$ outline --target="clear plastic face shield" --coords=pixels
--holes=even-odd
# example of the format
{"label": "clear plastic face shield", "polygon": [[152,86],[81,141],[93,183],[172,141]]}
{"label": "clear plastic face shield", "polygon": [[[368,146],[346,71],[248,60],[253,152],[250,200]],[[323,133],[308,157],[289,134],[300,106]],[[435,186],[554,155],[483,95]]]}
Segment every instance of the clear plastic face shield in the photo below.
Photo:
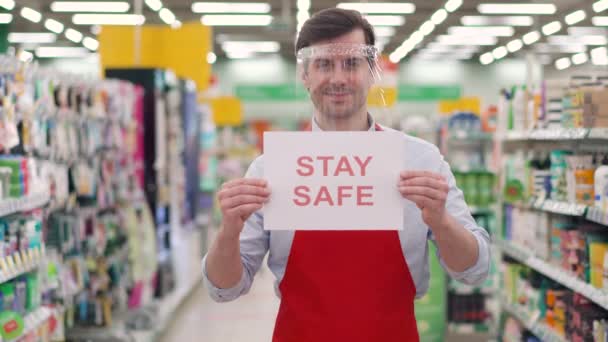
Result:
{"label": "clear plastic face shield", "polygon": [[315,45],[300,49],[297,53],[297,78],[304,86],[312,103],[314,115],[317,123],[326,130],[339,130],[346,122],[355,118],[367,117],[368,109],[368,96],[373,85],[379,82],[381,77],[381,71],[378,61],[378,49],[372,45],[344,43],[340,44]]}

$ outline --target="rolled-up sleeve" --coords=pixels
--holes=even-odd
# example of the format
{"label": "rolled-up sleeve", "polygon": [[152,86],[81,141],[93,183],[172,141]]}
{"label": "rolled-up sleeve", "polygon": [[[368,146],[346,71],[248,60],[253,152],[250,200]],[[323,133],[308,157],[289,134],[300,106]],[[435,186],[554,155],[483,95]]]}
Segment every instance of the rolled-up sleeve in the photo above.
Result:
{"label": "rolled-up sleeve", "polygon": [[[453,216],[456,220],[473,234],[477,241],[478,251],[478,259],[474,265],[462,272],[455,272],[449,269],[442,258],[437,247],[437,254],[441,264],[451,277],[466,284],[473,285],[479,284],[485,280],[489,272],[490,260],[490,238],[488,232],[477,224],[471,215],[468,206],[465,201],[463,193],[456,185],[455,179],[447,162],[442,160],[440,172],[446,179],[450,188],[446,203],[446,208],[449,214]],[[429,229],[429,237],[434,243],[434,237]]]}
{"label": "rolled-up sleeve", "polygon": [[[241,279],[234,287],[222,289],[214,285],[210,280],[207,273],[207,264],[206,266],[207,254],[203,259],[202,263],[203,273],[203,279],[208,289],[211,298],[218,302],[224,302],[231,301],[248,292],[251,287],[255,275],[258,271],[269,248],[269,232],[263,230],[263,214],[261,210],[254,213],[246,222],[240,236],[240,248],[241,260],[243,267],[243,273]],[[261,157],[259,157],[250,166],[246,174],[245,178],[261,178],[263,174],[261,166]]]}

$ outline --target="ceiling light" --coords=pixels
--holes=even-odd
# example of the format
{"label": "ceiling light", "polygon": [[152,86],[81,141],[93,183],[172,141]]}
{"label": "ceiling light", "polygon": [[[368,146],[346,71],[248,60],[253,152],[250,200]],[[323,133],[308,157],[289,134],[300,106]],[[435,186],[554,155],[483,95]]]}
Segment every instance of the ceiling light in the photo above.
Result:
{"label": "ceiling light", "polygon": [[90,30],[92,34],[97,36],[98,35],[101,33],[102,27],[99,25],[92,25],[90,29]]}
{"label": "ceiling light", "polygon": [[568,28],[568,34],[572,36],[598,35],[603,35],[606,33],[606,29],[600,27],[596,27],[590,26],[591,27],[586,27],[574,26],[576,27],[572,27]]}
{"label": "ceiling light", "polygon": [[596,16],[592,18],[592,24],[596,26],[608,26],[608,16]]}
{"label": "ceiling light", "polygon": [[2,7],[10,11],[11,10],[13,10],[15,6],[15,1],[13,0],[0,0],[0,7]]}
{"label": "ceiling light", "polygon": [[226,53],[226,56],[231,59],[244,59],[253,57],[255,54],[251,52],[246,51],[244,52],[234,52]]}
{"label": "ceiling light", "polygon": [[59,34],[63,32],[64,28],[64,25],[58,21],[53,19],[46,19],[44,24],[45,28],[52,32]]}
{"label": "ceiling light", "polygon": [[484,46],[495,45],[497,42],[497,38],[490,36],[460,36],[446,35],[442,35],[437,37],[437,41],[445,45],[480,45]]}
{"label": "ceiling light", "polygon": [[586,63],[588,60],[588,55],[585,53],[579,53],[572,56],[572,62],[576,65],[578,65]]}
{"label": "ceiling light", "polygon": [[551,54],[562,54],[566,53],[571,54],[575,53],[586,52],[587,49],[585,45],[580,44],[576,45],[553,45],[544,43],[540,43],[533,46],[533,50],[538,53]]}
{"label": "ceiling light", "polygon": [[404,56],[400,56],[398,53],[394,52],[389,55],[389,60],[393,63],[397,64]]}
{"label": "ceiling light", "polygon": [[167,8],[160,9],[159,16],[164,23],[170,25],[176,20],[176,18],[172,11]]}
{"label": "ceiling light", "polygon": [[450,0],[445,4],[444,8],[449,12],[453,12],[455,11],[462,5],[463,1],[461,0]]}
{"label": "ceiling light", "polygon": [[265,26],[269,25],[272,21],[272,15],[202,15],[201,21],[204,25],[211,26]]}
{"label": "ceiling light", "polygon": [[99,43],[97,40],[90,37],[85,37],[83,41],[83,45],[88,49],[92,51],[96,51],[99,47]]}
{"label": "ceiling light", "polygon": [[50,4],[51,11],[56,12],[97,12],[124,13],[129,11],[131,5],[127,2],[111,1],[98,1],[100,2],[92,1],[56,1]]}
{"label": "ceiling light", "polygon": [[506,56],[508,53],[508,51],[506,47],[502,46],[495,48],[492,52],[493,57],[497,60],[502,58]]}
{"label": "ceiling light", "polygon": [[452,35],[467,36],[476,35],[484,36],[482,35],[501,37],[509,37],[513,35],[515,31],[512,27],[506,26],[482,26],[478,27],[464,26],[456,26],[448,28],[448,34]]}
{"label": "ceiling light", "polygon": [[494,60],[492,53],[488,52],[486,53],[485,53],[480,56],[480,60],[481,64],[486,65],[492,63]]}
{"label": "ceiling light", "polygon": [[448,12],[444,9],[438,9],[431,17],[431,22],[432,22],[436,25],[438,25],[442,23],[448,16]]}
{"label": "ceiling light", "polygon": [[57,38],[54,33],[38,33],[28,32],[20,33],[16,32],[12,32],[8,34],[8,42],[13,43],[39,43],[37,44],[51,43],[55,42]]}
{"label": "ceiling light", "polygon": [[461,46],[447,45],[435,42],[431,42],[433,43],[429,43],[426,47],[428,50],[445,52],[452,51],[471,52],[475,52],[479,51],[480,47],[478,46]]}
{"label": "ceiling light", "polygon": [[280,44],[275,41],[227,41],[222,44],[222,49],[227,52],[240,52],[245,51],[267,53],[274,53],[280,51]]}
{"label": "ceiling light", "polygon": [[63,57],[68,58],[79,58],[84,57],[89,55],[91,53],[86,48],[78,47],[56,47],[45,46],[37,48],[35,53],[37,57],[42,58],[59,58]]}
{"label": "ceiling light", "polygon": [[555,66],[558,70],[562,70],[567,68],[571,66],[571,62],[569,58],[565,57],[557,60],[556,59]]}
{"label": "ceiling light", "polygon": [[161,1],[159,0],[145,0],[146,5],[152,10],[155,11],[159,11],[163,6]]}
{"label": "ceiling light", "polygon": [[393,2],[379,3],[358,3],[351,2],[347,3],[340,3],[336,6],[339,8],[346,9],[355,10],[362,13],[369,14],[410,14],[415,12],[416,6],[411,3],[397,3]]}
{"label": "ceiling light", "polygon": [[12,22],[13,18],[12,14],[8,13],[0,13],[0,24],[7,24]]}
{"label": "ceiling light", "polygon": [[578,23],[582,21],[586,18],[586,12],[583,10],[578,10],[576,11],[571,13],[566,16],[565,19],[566,24],[571,25],[577,24]]}
{"label": "ceiling light", "polygon": [[562,26],[562,24],[558,21],[554,21],[552,22],[547,24],[542,27],[542,30],[543,34],[548,36],[556,33],[561,30]]}
{"label": "ceiling light", "polygon": [[537,31],[533,31],[524,35],[522,40],[526,45],[530,45],[538,41],[541,37],[540,33]]}
{"label": "ceiling light", "polygon": [[403,16],[383,15],[367,15],[365,17],[369,23],[373,26],[401,26],[405,23],[405,19]]}
{"label": "ceiling light", "polygon": [[19,59],[23,62],[29,62],[33,59],[33,55],[31,52],[24,50],[22,50],[19,54]]}
{"label": "ceiling light", "polygon": [[418,30],[411,34],[410,38],[409,38],[413,45],[415,46],[422,42],[424,39],[424,35]]}
{"label": "ceiling light", "polygon": [[393,36],[395,32],[395,28],[393,27],[385,26],[383,27],[374,27],[374,32],[377,37],[389,37]]}
{"label": "ceiling light", "polygon": [[210,64],[214,64],[216,62],[217,58],[217,56],[212,52],[208,52],[207,57],[207,62]]}
{"label": "ceiling light", "polygon": [[79,43],[81,42],[83,38],[83,34],[78,31],[77,31],[73,29],[69,28],[65,31],[65,35],[67,39],[75,43]]}
{"label": "ceiling light", "polygon": [[601,12],[607,9],[608,9],[608,0],[602,0],[595,2],[593,5],[593,9],[595,13]]}
{"label": "ceiling light", "polygon": [[120,25],[129,26],[142,25],[145,21],[145,16],[141,15],[133,14],[75,14],[72,18],[73,23],[77,25]]}
{"label": "ceiling light", "polygon": [[309,10],[311,6],[311,1],[309,0],[297,0],[296,3],[296,5],[299,11],[309,11]]}
{"label": "ceiling light", "polygon": [[591,55],[592,63],[595,65],[608,65],[608,49],[605,47],[599,47],[601,48],[596,48],[592,50],[591,51]]}
{"label": "ceiling light", "polygon": [[194,2],[191,7],[193,13],[258,13],[262,14],[271,12],[271,8],[270,4],[266,3],[253,3],[243,2],[239,3],[227,2]]}
{"label": "ceiling light", "polygon": [[26,19],[35,23],[39,23],[41,21],[42,17],[41,13],[32,9],[28,7],[23,7],[20,13],[22,17]]}
{"label": "ceiling light", "polygon": [[172,24],[171,22],[171,28],[173,29],[177,29],[181,28],[182,24],[182,22],[178,20],[174,20]]}
{"label": "ceiling light", "polygon": [[497,4],[480,4],[477,8],[480,13],[487,14],[527,14],[548,15],[556,13],[556,6],[553,4],[541,4],[519,3],[503,4],[505,3]]}
{"label": "ceiling light", "polygon": [[426,36],[433,32],[433,31],[435,28],[435,23],[434,25],[431,21],[427,21],[421,25],[420,30],[421,33]]}
{"label": "ceiling light", "polygon": [[529,26],[533,25],[533,18],[530,16],[462,16],[461,21],[462,25],[467,26]]}
{"label": "ceiling light", "polygon": [[511,41],[507,44],[507,47],[508,51],[512,53],[517,51],[521,49],[523,47],[523,43],[520,39],[516,39]]}
{"label": "ceiling light", "polygon": [[566,45],[581,44],[595,46],[600,45],[604,45],[608,44],[608,39],[603,35],[596,35],[576,36],[572,36],[560,35],[558,36],[554,36],[548,37],[547,41],[551,44],[562,45]]}

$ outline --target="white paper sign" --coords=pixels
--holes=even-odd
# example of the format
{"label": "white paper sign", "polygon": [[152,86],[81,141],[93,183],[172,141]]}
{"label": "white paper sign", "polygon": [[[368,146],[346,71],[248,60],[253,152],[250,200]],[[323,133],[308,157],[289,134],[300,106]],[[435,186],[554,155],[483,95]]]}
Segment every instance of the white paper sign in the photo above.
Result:
{"label": "white paper sign", "polygon": [[405,147],[403,138],[400,133],[390,132],[266,132],[264,136],[264,178],[268,181],[271,192],[271,199],[263,208],[265,230],[401,230],[403,223],[403,199],[398,190],[399,173],[404,169]]}

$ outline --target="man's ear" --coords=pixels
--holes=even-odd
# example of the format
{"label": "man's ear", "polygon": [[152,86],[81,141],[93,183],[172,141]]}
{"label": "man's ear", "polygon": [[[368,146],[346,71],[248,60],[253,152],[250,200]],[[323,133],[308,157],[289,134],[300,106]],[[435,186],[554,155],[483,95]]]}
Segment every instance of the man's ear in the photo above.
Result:
{"label": "man's ear", "polygon": [[309,91],[310,86],[309,82],[310,84],[309,76],[306,70],[302,70],[300,74],[300,78],[306,89]]}

